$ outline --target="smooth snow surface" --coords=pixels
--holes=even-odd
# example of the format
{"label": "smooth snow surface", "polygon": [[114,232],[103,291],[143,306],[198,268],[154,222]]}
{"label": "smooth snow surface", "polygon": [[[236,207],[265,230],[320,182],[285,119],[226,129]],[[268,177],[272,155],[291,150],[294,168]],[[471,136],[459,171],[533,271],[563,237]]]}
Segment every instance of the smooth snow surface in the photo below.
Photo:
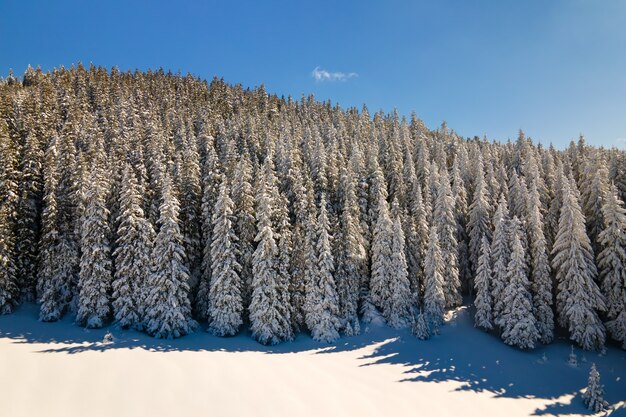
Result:
{"label": "smooth snow surface", "polygon": [[504,344],[496,337],[474,328],[467,308],[458,309],[441,329],[441,334],[426,341],[417,340],[406,330],[400,331],[377,325],[370,326],[367,333],[329,345],[312,341],[309,336],[301,335],[293,342],[267,348],[252,340],[248,332],[233,338],[219,338],[200,331],[173,341],[153,339],[140,333],[114,329],[85,330],[73,324],[71,316],[58,323],[38,323],[36,305],[25,305],[14,314],[0,317],[0,416],[72,417],[77,416],[257,416],[261,417],[336,416],[429,416],[475,416],[588,415],[579,393],[586,385],[591,362],[595,362],[605,388],[607,401],[615,408],[611,416],[626,416],[626,352],[609,346],[605,355],[573,349],[578,356],[578,368],[567,364],[571,343],[562,340],[530,352],[522,352]]}

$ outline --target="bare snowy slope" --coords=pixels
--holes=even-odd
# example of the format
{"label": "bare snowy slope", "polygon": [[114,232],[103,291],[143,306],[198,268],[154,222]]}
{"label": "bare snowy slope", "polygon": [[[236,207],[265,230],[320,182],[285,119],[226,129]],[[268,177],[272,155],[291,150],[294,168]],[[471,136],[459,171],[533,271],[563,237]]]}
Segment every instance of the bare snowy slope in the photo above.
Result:
{"label": "bare snowy slope", "polygon": [[[418,341],[407,331],[396,331],[384,326],[370,326],[369,331],[357,337],[343,338],[335,345],[320,344],[301,334],[294,342],[266,348],[244,334],[231,338],[217,338],[202,331],[173,341],[156,340],[140,333],[113,329],[86,330],[74,325],[69,317],[57,323],[37,322],[37,308],[27,304],[12,315],[0,317],[0,393],[0,416],[185,416],[189,415],[294,417],[301,416],[475,416],[588,415],[577,392],[585,387],[591,362],[596,362],[606,389],[606,398],[615,407],[612,416],[625,416],[626,382],[626,352],[610,346],[604,355],[576,350],[579,364],[574,368],[567,363],[571,345],[564,340],[530,352],[522,352],[507,346],[494,337],[474,328],[467,308],[458,309],[442,329],[442,334],[428,341]],[[104,342],[107,332],[114,334],[111,342]]]}

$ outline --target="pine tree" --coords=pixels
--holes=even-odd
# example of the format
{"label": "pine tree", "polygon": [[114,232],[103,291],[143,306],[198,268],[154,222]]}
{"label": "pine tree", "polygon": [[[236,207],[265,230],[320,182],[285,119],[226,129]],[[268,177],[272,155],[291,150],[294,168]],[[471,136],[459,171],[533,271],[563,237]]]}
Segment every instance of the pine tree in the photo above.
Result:
{"label": "pine tree", "polygon": [[582,395],[583,401],[586,407],[590,410],[596,413],[608,409],[608,403],[604,398],[604,388],[600,381],[600,375],[594,363],[590,370],[587,389],[585,391]]}
{"label": "pine tree", "polygon": [[39,318],[45,322],[59,320],[68,307],[70,295],[70,284],[67,278],[68,273],[71,266],[63,262],[61,240],[59,225],[59,207],[57,199],[58,179],[58,166],[57,141],[56,137],[52,137],[46,153],[45,170],[44,196],[43,201],[41,251],[39,257],[39,278],[37,290],[41,304]]}
{"label": "pine tree", "polygon": [[559,227],[559,220],[562,204],[563,206],[563,196],[564,184],[567,180],[564,174],[562,164],[557,165],[554,188],[554,195],[550,203],[550,206],[546,215],[545,221],[546,229],[546,236],[549,244],[548,247],[550,251],[550,255],[552,255],[552,251]]}
{"label": "pine tree", "polygon": [[454,210],[456,225],[456,236],[458,252],[458,262],[459,278],[463,288],[468,289],[471,295],[472,288],[471,281],[471,271],[469,259],[469,252],[467,230],[467,217],[468,211],[467,194],[464,182],[461,175],[459,163],[459,158],[455,157],[452,169],[452,195],[455,201],[455,206]]}
{"label": "pine tree", "polygon": [[527,214],[528,212],[527,226],[530,256],[531,284],[534,311],[541,342],[547,344],[553,340],[554,324],[554,315],[552,309],[553,302],[552,287],[552,280],[547,249],[547,244],[543,230],[543,217],[541,213],[541,204],[540,197],[535,181],[530,184]]}
{"label": "pine tree", "polygon": [[392,271],[390,285],[391,298],[389,311],[383,313],[389,325],[395,328],[402,328],[408,326],[412,320],[412,300],[408,275],[408,268],[405,256],[405,243],[404,234],[401,223],[401,215],[397,199],[393,200],[392,207],[393,224],[392,229],[391,252],[392,252],[391,267]]}
{"label": "pine tree", "polygon": [[306,185],[305,210],[303,222],[304,241],[303,242],[303,275],[305,287],[305,301],[302,310],[306,327],[311,330],[317,324],[310,319],[317,316],[311,314],[319,303],[319,291],[317,291],[318,272],[317,261],[318,263],[317,248],[317,226],[318,210],[315,201],[314,188],[312,180],[308,179]]}
{"label": "pine tree", "polygon": [[514,170],[510,178],[509,191],[509,197],[508,199],[510,212],[512,216],[517,216],[519,220],[525,218],[528,202],[528,194],[524,177],[519,177]]}
{"label": "pine tree", "polygon": [[506,344],[512,345],[524,349],[533,349],[539,336],[533,311],[532,297],[529,290],[529,282],[527,276],[527,268],[524,250],[521,241],[517,216],[512,219],[513,228],[511,250],[511,254],[507,270],[507,285],[502,295],[504,306],[500,323],[502,330],[502,338]]}
{"label": "pine tree", "polygon": [[305,189],[303,179],[299,177],[294,177],[294,217],[293,240],[301,243],[294,245],[292,253],[291,281],[289,284],[289,291],[291,298],[291,312],[292,326],[296,332],[306,327],[305,312],[305,307],[307,303],[306,294],[306,290],[307,284],[311,278],[313,270],[315,249],[314,248],[314,238],[315,232],[313,228],[311,218],[314,210],[315,210],[313,193],[311,184]]}
{"label": "pine tree", "polygon": [[423,202],[421,186],[418,184],[413,191],[414,199],[410,208],[411,215],[415,221],[415,236],[416,240],[413,251],[417,252],[415,256],[418,258],[418,268],[415,274],[410,274],[409,279],[411,283],[413,296],[415,301],[419,300],[423,292],[424,272],[424,265],[428,248],[429,225],[425,208]]}
{"label": "pine tree", "polygon": [[474,194],[472,202],[469,209],[468,232],[470,240],[469,247],[470,261],[474,272],[476,271],[480,252],[480,247],[482,243],[482,238],[485,234],[490,240],[491,236],[489,213],[490,210],[488,201],[489,197],[485,186],[483,168],[482,158],[479,158],[477,168],[477,174]]}
{"label": "pine tree", "polygon": [[586,221],[587,233],[589,236],[594,253],[598,253],[601,249],[598,244],[598,236],[604,227],[604,221],[602,208],[609,187],[608,172],[604,159],[596,152],[594,156],[589,160],[585,164],[583,176],[581,183],[581,203]]}
{"label": "pine tree", "polygon": [[73,133],[65,137],[61,137],[57,162],[58,184],[56,192],[58,208],[57,212],[59,237],[59,245],[56,260],[58,264],[58,279],[63,289],[60,295],[61,310],[69,309],[73,311],[76,309],[78,272],[79,272],[80,252],[79,240],[81,228],[80,205],[80,187],[82,183],[78,174],[76,159],[76,149],[72,139]]}
{"label": "pine tree", "polygon": [[15,234],[18,217],[17,211],[19,199],[18,192],[17,148],[15,143],[8,133],[3,119],[0,123],[0,157],[2,161],[0,165],[0,314],[7,314],[12,312],[19,302],[20,290],[18,286],[18,272],[15,260],[16,238]]}
{"label": "pine tree", "polygon": [[83,214],[84,219],[81,225],[81,255],[78,287],[79,291],[78,306],[76,321],[79,325],[91,328],[99,328],[103,326],[111,311],[109,296],[112,279],[111,250],[108,238],[110,234],[108,223],[109,212],[105,205],[105,197],[106,191],[99,179],[98,168],[91,171],[86,199],[87,205]]}
{"label": "pine tree", "polygon": [[213,138],[209,137],[206,142],[207,149],[202,168],[202,198],[201,205],[202,227],[202,257],[200,281],[198,285],[197,295],[194,299],[194,309],[199,319],[205,320],[209,319],[206,315],[208,311],[210,286],[211,280],[211,247],[212,239],[211,234],[213,229],[212,220],[214,210],[219,191],[219,186],[222,176],[219,165],[218,157],[213,146]]}
{"label": "pine tree", "polygon": [[504,307],[504,300],[502,295],[507,283],[507,271],[510,258],[511,247],[510,236],[511,228],[506,199],[503,193],[500,197],[499,205],[494,216],[494,227],[493,240],[491,244],[491,253],[492,275],[491,295],[494,302],[493,314],[495,323],[498,324]]}
{"label": "pine tree", "polygon": [[613,184],[608,191],[602,208],[605,226],[599,236],[602,250],[598,255],[598,263],[603,291],[606,297],[607,305],[607,317],[613,319],[623,310],[623,298],[626,282],[626,211],[617,196],[617,190]]}
{"label": "pine tree", "polygon": [[444,268],[443,274],[444,280],[444,293],[446,301],[446,307],[456,307],[462,303],[462,298],[460,292],[461,283],[459,279],[458,262],[457,263],[458,251],[458,247],[456,237],[457,228],[454,216],[454,199],[451,192],[449,178],[446,169],[442,169],[435,205],[434,214],[434,225],[438,233],[438,237]]}
{"label": "pine tree", "polygon": [[143,322],[146,306],[144,298],[146,294],[146,286],[150,276],[152,265],[151,257],[155,235],[154,229],[145,215],[141,205],[140,187],[130,165],[128,164],[124,168],[120,197],[120,211],[116,247],[113,254],[115,263],[114,279],[112,285],[112,303],[114,318],[120,327],[141,329]]}
{"label": "pine tree", "polygon": [[278,250],[278,279],[280,291],[279,293],[281,305],[285,306],[290,323],[294,323],[290,316],[293,309],[290,296],[289,289],[292,279],[291,273],[292,269],[293,241],[292,229],[289,219],[288,203],[286,197],[278,192],[278,188],[276,186],[273,200],[275,203],[274,208],[275,218],[274,222],[275,228],[278,232],[278,240],[277,244]]}
{"label": "pine tree", "polygon": [[428,250],[425,261],[425,272],[423,310],[430,327],[437,334],[439,326],[443,323],[443,317],[445,305],[445,295],[443,289],[444,282],[443,273],[444,269],[443,260],[439,246],[438,235],[434,226],[430,231]]}
{"label": "pine tree", "polygon": [[612,184],[607,193],[602,209],[606,227],[598,236],[599,243],[603,249],[597,257],[603,291],[606,297],[607,305],[607,317],[610,321],[606,325],[612,337],[626,345],[626,212],[622,202],[618,199],[616,187]]}
{"label": "pine tree", "polygon": [[358,316],[359,293],[361,281],[365,279],[367,258],[359,223],[358,203],[355,189],[356,184],[349,171],[342,174],[341,181],[343,192],[342,208],[339,221],[339,234],[334,238],[339,248],[336,259],[336,279],[339,298],[339,313],[343,333],[348,336],[360,333],[360,326]]}
{"label": "pine tree", "polygon": [[421,340],[426,340],[430,338],[430,330],[426,319],[424,314],[420,312],[417,316],[416,320],[412,327],[412,334],[416,337]]}
{"label": "pine tree", "polygon": [[490,287],[492,281],[491,254],[490,245],[486,236],[483,236],[483,240],[481,248],[481,254],[478,261],[478,265],[474,282],[476,293],[474,304],[476,308],[476,312],[474,320],[476,326],[488,330],[493,329],[492,302]]}
{"label": "pine tree", "polygon": [[559,222],[559,228],[554,245],[552,265],[555,271],[558,284],[557,289],[557,312],[561,325],[568,327],[571,339],[587,350],[598,349],[603,346],[605,338],[605,330],[596,311],[604,311],[606,307],[604,300],[595,282],[597,273],[590,242],[585,230],[585,222],[580,208],[578,193],[575,183],[571,180],[563,182],[563,202]]}
{"label": "pine tree", "polygon": [[9,211],[7,206],[1,206],[0,209],[0,314],[7,314],[12,312],[19,302],[19,288],[17,284],[17,273],[14,261],[14,235],[12,232]]}
{"label": "pine tree", "polygon": [[191,332],[196,325],[191,318],[191,306],[189,298],[189,271],[185,263],[186,259],[183,243],[183,238],[178,224],[179,204],[170,179],[166,174],[163,180],[159,223],[160,227],[155,240],[152,258],[154,262],[151,273],[146,283],[144,328],[147,333],[157,338],[176,338]]}
{"label": "pine tree", "polygon": [[188,266],[190,273],[190,288],[195,289],[198,285],[201,273],[202,248],[201,241],[201,202],[202,194],[200,180],[201,175],[196,140],[188,135],[183,144],[182,155],[183,157],[181,166],[180,199],[181,204],[180,211],[180,223]]}
{"label": "pine tree", "polygon": [[433,225],[435,223],[435,219],[433,219],[434,210],[440,183],[439,173],[439,169],[437,163],[433,160],[429,165],[428,175],[426,179],[426,183],[424,186],[424,202],[426,209],[428,220],[430,225]]}
{"label": "pine tree", "polygon": [[254,197],[251,184],[251,169],[249,161],[247,157],[243,156],[240,160],[235,171],[232,188],[233,211],[235,216],[234,223],[233,223],[235,234],[238,238],[235,244],[237,249],[237,262],[241,265],[242,297],[244,306],[248,306],[250,301],[251,293],[252,271],[252,258],[254,251],[254,241],[256,233],[256,229],[254,213]]}
{"label": "pine tree", "polygon": [[391,291],[390,284],[394,276],[395,271],[393,270],[392,255],[393,224],[391,220],[387,202],[381,194],[378,204],[377,222],[374,231],[372,243],[370,293],[372,303],[382,312],[384,316],[389,317],[388,313],[391,311],[391,301],[392,296]]}
{"label": "pine tree", "polygon": [[[369,179],[369,199],[368,203],[370,224],[375,228],[378,223],[379,212],[381,209],[379,206],[383,200],[387,204],[388,193],[384,175],[376,156],[372,154],[368,159]],[[376,231],[372,231],[374,235]],[[372,235],[372,241],[374,238]]]}
{"label": "pine tree", "polygon": [[252,336],[262,344],[275,344],[292,338],[291,325],[289,311],[289,307],[282,304],[283,296],[281,295],[287,288],[282,288],[278,273],[278,249],[276,244],[274,227],[272,223],[273,207],[271,185],[267,173],[270,165],[266,162],[263,176],[260,181],[256,197],[256,216],[258,233],[255,239],[257,246],[253,256],[253,274],[251,303],[249,308]]}
{"label": "pine tree", "polygon": [[317,262],[317,271],[313,281],[308,284],[309,299],[316,300],[307,306],[311,309],[306,312],[306,320],[314,340],[328,342],[332,342],[339,338],[338,330],[341,326],[339,319],[339,302],[336,289],[336,285],[333,277],[334,267],[334,262],[330,244],[329,223],[327,214],[325,193],[320,195],[320,205],[317,226],[317,240],[316,244]]}
{"label": "pine tree", "polygon": [[214,226],[212,235],[211,256],[212,262],[211,283],[209,295],[209,331],[219,336],[231,336],[237,333],[242,323],[243,302],[241,292],[240,266],[237,261],[236,243],[238,239],[234,232],[232,223],[233,211],[233,203],[229,196],[229,192],[225,179],[220,186],[220,191],[213,216],[213,222]]}
{"label": "pine tree", "polygon": [[18,210],[20,214],[17,223],[16,235],[17,237],[15,250],[16,254],[16,264],[19,285],[22,297],[27,301],[34,301],[36,297],[37,269],[37,256],[40,248],[39,243],[41,232],[41,205],[43,189],[42,164],[43,154],[33,134],[26,137],[23,156],[20,166],[21,175],[20,180]]}

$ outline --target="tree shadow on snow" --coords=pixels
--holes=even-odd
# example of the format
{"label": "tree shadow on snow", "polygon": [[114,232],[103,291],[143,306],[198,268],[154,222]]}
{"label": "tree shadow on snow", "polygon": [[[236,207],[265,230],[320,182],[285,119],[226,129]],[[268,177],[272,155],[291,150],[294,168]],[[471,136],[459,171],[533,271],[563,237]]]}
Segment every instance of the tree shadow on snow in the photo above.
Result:
{"label": "tree shadow on snow", "polygon": [[541,346],[531,351],[522,351],[506,345],[496,336],[474,328],[468,307],[455,311],[454,317],[441,330],[441,334],[426,341],[416,340],[408,331],[400,332],[398,337],[380,345],[371,353],[361,358],[364,362],[361,366],[372,366],[380,364],[394,364],[405,366],[404,376],[399,382],[436,382],[455,381],[459,383],[457,391],[491,392],[495,398],[540,398],[555,401],[543,409],[536,409],[533,415],[551,415],[592,414],[583,405],[580,393],[586,386],[588,374],[592,362],[596,363],[601,373],[607,400],[615,405],[610,412],[611,417],[626,416],[626,409],[622,406],[626,397],[626,352],[611,346],[606,356],[596,352],[587,352],[573,348],[578,357],[578,366],[571,366],[567,363],[571,344],[566,340],[559,340],[547,346]]}
{"label": "tree shadow on snow", "polygon": [[[327,352],[338,352],[359,349],[385,340],[393,336],[394,331],[386,328],[384,333],[377,332],[365,333],[351,338],[342,338],[334,344],[316,342],[307,334],[298,334],[294,341],[271,346],[265,346],[253,340],[249,330],[245,329],[233,337],[218,337],[207,333],[206,326],[200,325],[193,333],[177,339],[156,339],[136,330],[124,330],[112,324],[99,329],[88,329],[77,326],[74,322],[74,315],[67,314],[58,322],[45,323],[38,321],[38,306],[34,304],[23,304],[12,315],[0,315],[0,338],[13,339],[13,343],[44,344],[58,344],[63,346],[53,346],[37,352],[42,353],[59,353],[74,354],[92,351],[101,352],[116,349],[141,349],[158,352],[192,351],[203,352],[221,351],[236,352],[258,352],[276,354],[283,354],[307,351],[314,353]],[[107,340],[109,333],[113,340]]]}
{"label": "tree shadow on snow", "polygon": [[[535,410],[534,415],[555,415],[590,414],[583,406],[579,393],[585,387],[591,362],[595,362],[601,373],[607,400],[616,405],[609,415],[613,417],[626,417],[626,409],[622,404],[626,398],[626,352],[611,346],[607,355],[575,349],[579,364],[575,368],[567,364],[571,343],[562,340],[525,352],[505,345],[497,337],[474,328],[468,307],[459,309],[441,330],[441,334],[426,341],[417,340],[408,330],[395,330],[381,325],[371,325],[371,329],[364,328],[360,335],[342,338],[334,344],[315,342],[307,334],[299,334],[294,341],[272,346],[263,346],[252,339],[249,331],[245,330],[235,337],[220,338],[209,334],[201,327],[194,333],[175,340],[155,339],[137,331],[118,329],[113,325],[100,329],[84,329],[75,325],[72,317],[67,316],[58,323],[42,323],[37,320],[38,308],[32,303],[20,307],[14,314],[0,317],[0,338],[12,339],[14,343],[39,343],[53,345],[37,352],[75,354],[86,352],[102,352],[114,349],[141,349],[158,352],[194,351],[199,352],[260,352],[270,354],[285,354],[310,351],[311,354],[329,354],[366,348],[371,352],[359,358],[360,366],[373,366],[381,364],[403,365],[405,377],[397,382],[458,382],[457,391],[489,392],[496,398],[541,398],[553,401],[544,408]],[[108,332],[113,335],[112,342],[104,339]]]}

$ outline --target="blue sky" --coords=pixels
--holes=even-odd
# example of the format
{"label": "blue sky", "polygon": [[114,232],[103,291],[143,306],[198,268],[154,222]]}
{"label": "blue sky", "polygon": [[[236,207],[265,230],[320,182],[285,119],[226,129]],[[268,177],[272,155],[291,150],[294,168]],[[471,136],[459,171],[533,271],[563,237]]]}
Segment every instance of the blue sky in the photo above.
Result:
{"label": "blue sky", "polygon": [[264,83],[269,92],[297,97],[304,93],[349,106],[367,104],[370,111],[396,109],[407,116],[414,110],[432,129],[444,121],[463,136],[484,135],[497,140],[515,139],[519,127],[536,140],[562,147],[582,132],[590,144],[626,147],[626,1],[622,0],[430,1],[227,1],[48,1],[0,0],[0,73],[6,74],[9,67],[21,74],[28,64],[46,69],[79,62],[130,69],[164,68],[209,78],[218,75],[230,82],[253,86]]}

